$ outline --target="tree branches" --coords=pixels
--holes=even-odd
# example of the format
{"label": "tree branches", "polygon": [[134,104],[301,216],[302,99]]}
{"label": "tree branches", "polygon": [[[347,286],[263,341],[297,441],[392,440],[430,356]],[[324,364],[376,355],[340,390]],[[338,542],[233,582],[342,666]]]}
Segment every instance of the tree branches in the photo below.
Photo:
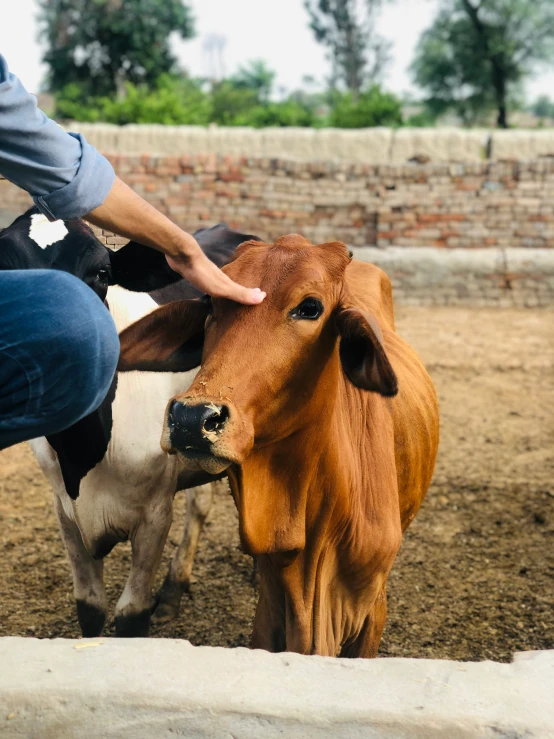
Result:
{"label": "tree branches", "polygon": [[169,45],[169,35],[175,31],[183,38],[192,37],[194,30],[193,18],[189,8],[180,0],[39,0],[42,37],[47,46],[43,60],[48,64],[50,89],[55,92],[70,84],[79,85],[84,95],[113,95],[122,89],[124,82],[153,84],[160,75],[173,69],[176,62]]}
{"label": "tree branches", "polygon": [[[501,127],[508,127],[508,108],[510,96],[535,64],[554,59],[554,3],[548,0],[480,0],[448,0],[430,28],[420,39],[412,68],[416,81],[431,94],[430,102],[459,110],[479,101],[484,110],[493,103],[497,111],[497,124]],[[449,79],[450,91],[445,87],[444,80]]]}
{"label": "tree branches", "polygon": [[351,91],[356,98],[363,88],[379,79],[389,58],[390,44],[376,33],[376,25],[378,13],[384,0],[303,0],[310,18],[310,26],[314,33],[316,40],[328,48],[332,67],[331,87],[342,86]]}

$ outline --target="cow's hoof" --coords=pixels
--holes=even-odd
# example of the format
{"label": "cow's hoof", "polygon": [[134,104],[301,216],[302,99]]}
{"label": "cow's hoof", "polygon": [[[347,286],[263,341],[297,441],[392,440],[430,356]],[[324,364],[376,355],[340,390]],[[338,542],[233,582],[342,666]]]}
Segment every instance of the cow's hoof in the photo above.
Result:
{"label": "cow's hoof", "polygon": [[148,637],[150,624],[151,614],[150,610],[147,609],[139,613],[124,615],[117,615],[115,618],[115,627],[116,637],[121,638],[127,638]]}
{"label": "cow's hoof", "polygon": [[101,635],[105,624],[106,616],[106,612],[97,606],[90,604],[83,600],[77,599],[76,604],[77,616],[81,630],[82,636],[86,638],[96,637]]}
{"label": "cow's hoof", "polygon": [[152,617],[153,622],[158,625],[163,625],[169,623],[175,619],[176,619],[179,613],[179,609],[180,603],[174,604],[176,603],[164,602],[158,601],[153,614]]}
{"label": "cow's hoof", "polygon": [[158,624],[165,624],[177,618],[180,608],[181,599],[183,594],[187,592],[191,598],[190,585],[188,581],[180,583],[171,581],[167,576],[155,599],[152,611],[153,613],[153,621]]}

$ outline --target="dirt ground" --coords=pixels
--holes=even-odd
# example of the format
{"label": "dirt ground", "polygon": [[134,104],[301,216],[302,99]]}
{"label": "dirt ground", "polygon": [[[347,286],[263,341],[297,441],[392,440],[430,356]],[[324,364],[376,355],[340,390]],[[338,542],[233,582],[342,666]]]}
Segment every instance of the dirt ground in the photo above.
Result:
{"label": "dirt ground", "polygon": [[[402,308],[397,311],[398,331],[420,352],[436,384],[441,405],[442,439],[435,477],[426,501],[405,537],[389,581],[389,616],[380,652],[384,656],[510,660],[513,651],[554,648],[554,311]],[[71,592],[71,580],[51,504],[51,492],[28,448],[24,445],[0,452],[0,635],[79,636]],[[185,600],[177,622],[153,629],[153,636],[188,638],[195,644],[227,646],[248,645],[257,594],[251,583],[252,561],[238,549],[237,518],[230,494],[216,500],[198,550],[192,597]],[[113,607],[123,586],[131,556],[127,544],[117,547],[107,560],[106,573],[110,601]],[[159,580],[180,536],[184,513],[184,496],[180,494]]]}

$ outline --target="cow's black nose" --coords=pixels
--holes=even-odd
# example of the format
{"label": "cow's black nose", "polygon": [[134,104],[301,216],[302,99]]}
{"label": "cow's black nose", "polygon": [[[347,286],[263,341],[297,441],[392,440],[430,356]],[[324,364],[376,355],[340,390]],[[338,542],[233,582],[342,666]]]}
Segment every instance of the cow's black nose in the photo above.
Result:
{"label": "cow's black nose", "polygon": [[171,442],[175,449],[184,452],[192,450],[208,452],[212,443],[216,440],[218,433],[222,431],[229,417],[229,412],[226,406],[211,404],[188,405],[174,400],[169,407],[168,416],[168,423]]}

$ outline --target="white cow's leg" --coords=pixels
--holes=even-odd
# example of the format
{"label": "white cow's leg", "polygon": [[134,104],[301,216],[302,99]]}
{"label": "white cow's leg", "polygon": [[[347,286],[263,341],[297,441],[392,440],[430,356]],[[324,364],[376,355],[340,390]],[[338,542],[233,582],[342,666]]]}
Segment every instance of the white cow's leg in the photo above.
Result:
{"label": "white cow's leg", "polygon": [[164,500],[148,511],[131,537],[132,551],[131,570],[123,592],[117,604],[115,612],[115,621],[116,637],[148,637],[151,613],[152,590],[156,574],[160,563],[172,516],[172,500]]}
{"label": "white cow's leg", "polygon": [[182,594],[190,592],[190,583],[195,554],[201,532],[212,505],[215,487],[226,483],[221,482],[215,482],[186,490],[187,500],[184,534],[181,541],[175,552],[169,567],[168,573],[157,597],[158,603],[154,616],[155,621],[163,623],[170,621],[178,615]]}
{"label": "white cow's leg", "polygon": [[103,560],[94,560],[84,546],[78,526],[68,517],[58,496],[55,494],[55,508],[61,534],[67,553],[72,573],[78,619],[83,637],[93,637],[101,634],[106,620],[107,603],[103,580]]}

